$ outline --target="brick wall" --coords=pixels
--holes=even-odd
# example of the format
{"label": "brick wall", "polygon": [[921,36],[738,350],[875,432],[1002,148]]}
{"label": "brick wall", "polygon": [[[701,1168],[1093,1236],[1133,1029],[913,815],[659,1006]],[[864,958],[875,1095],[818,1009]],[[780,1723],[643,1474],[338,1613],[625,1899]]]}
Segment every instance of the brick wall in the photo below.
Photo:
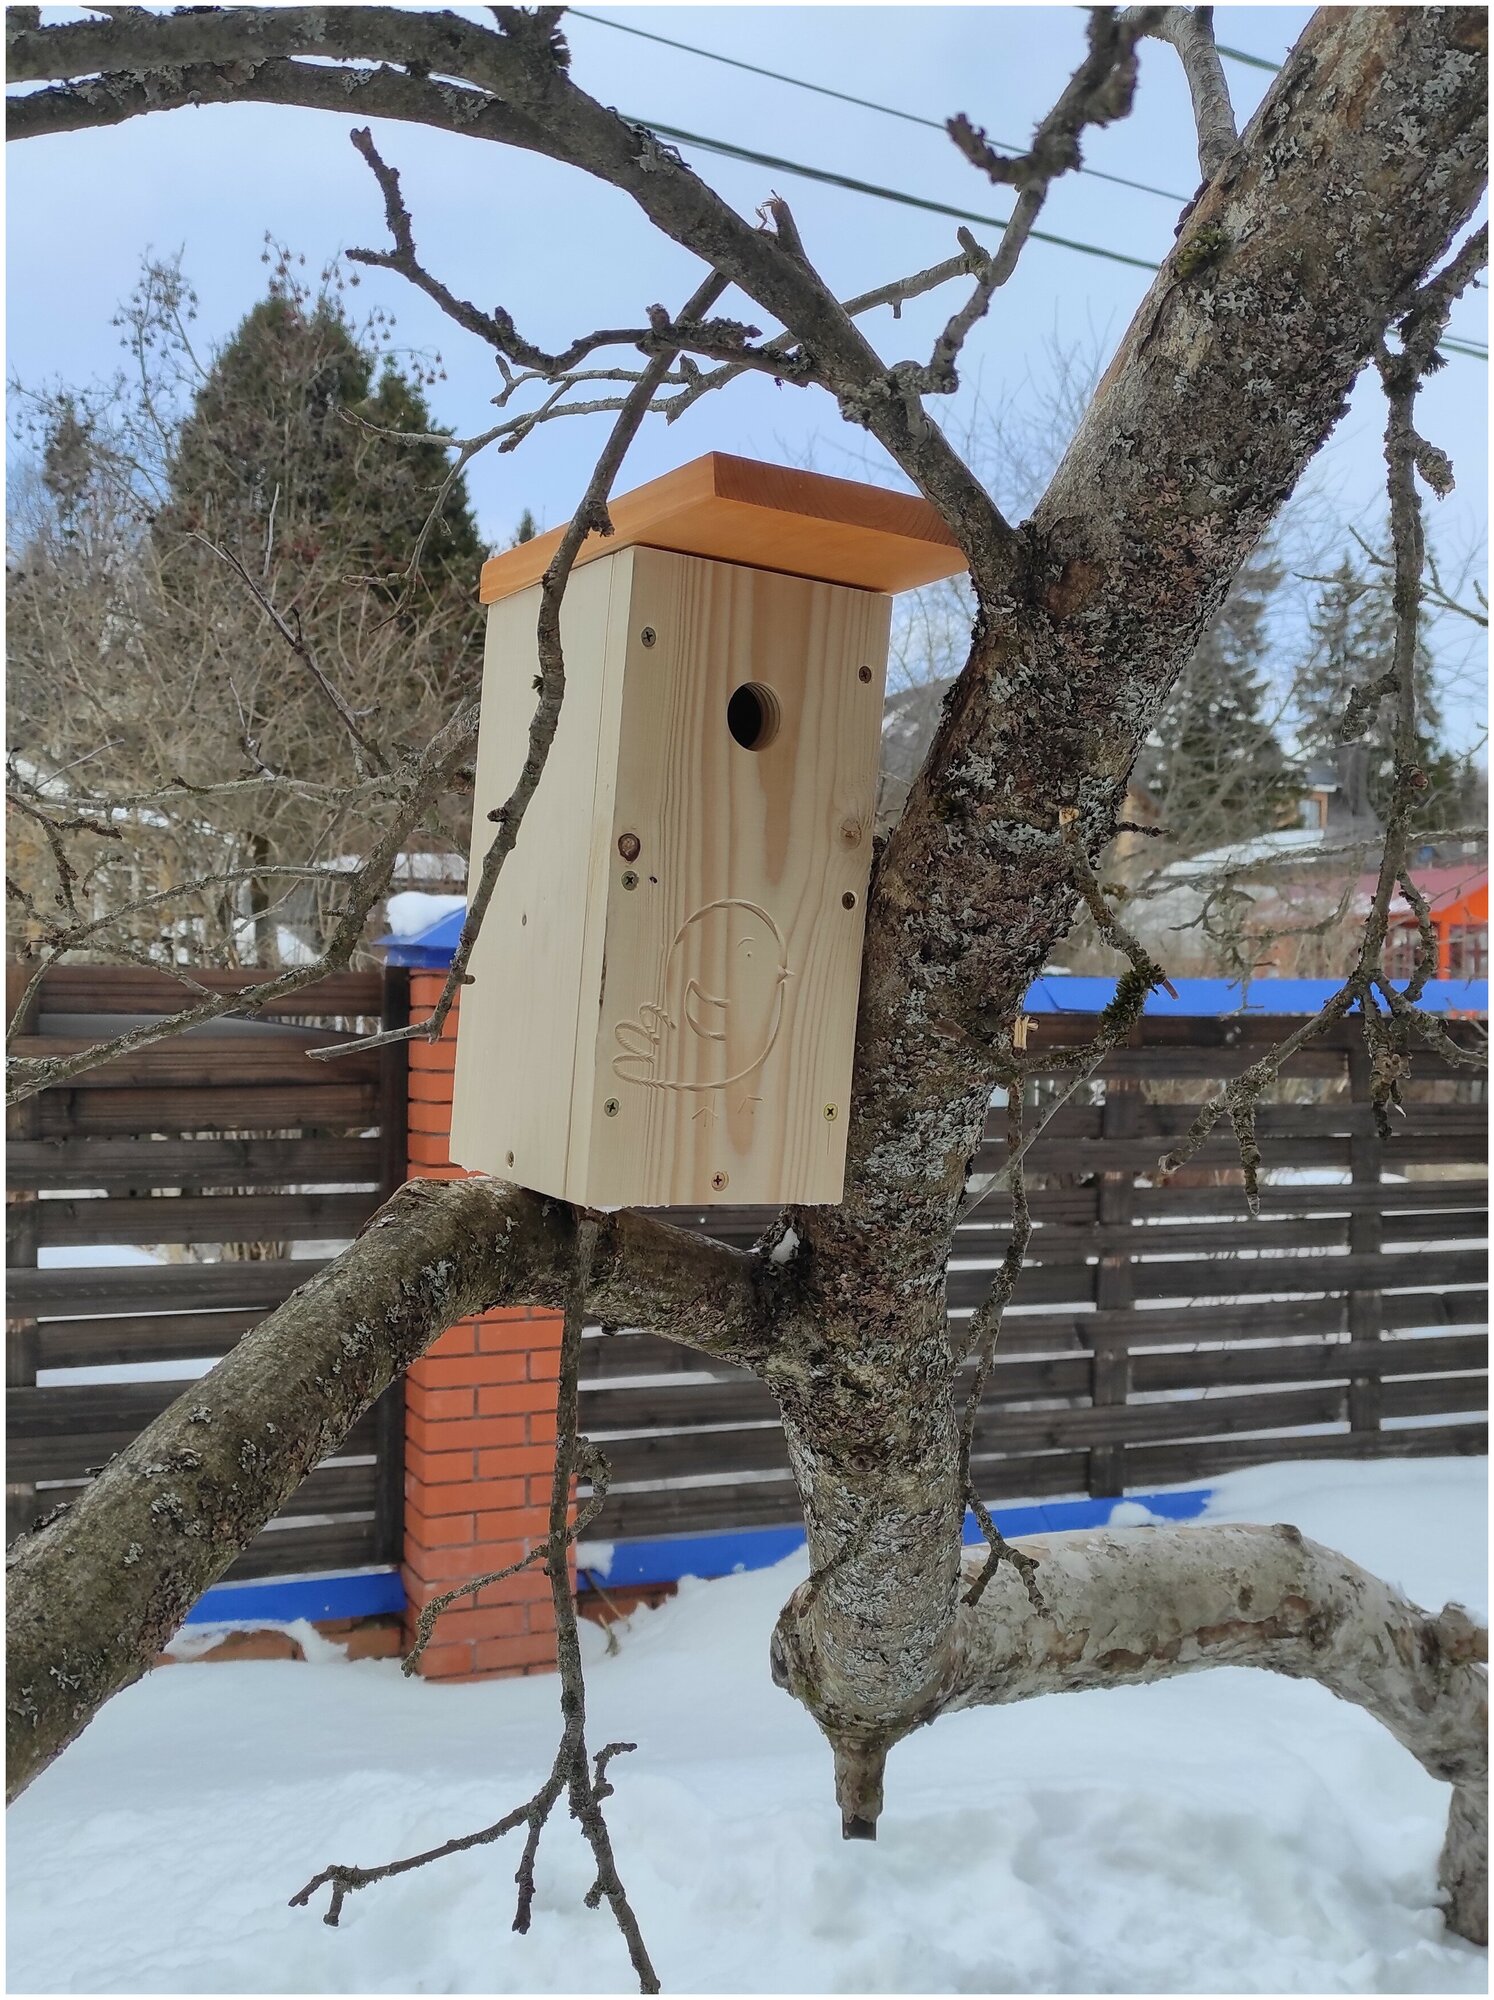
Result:
{"label": "brick wall", "polygon": [[[420,1608],[466,1577],[503,1568],[544,1539],[554,1461],[556,1391],[562,1322],[555,1312],[521,1308],[491,1312],[447,1330],[406,1376],[404,1578],[408,1599],[406,1638],[412,1641]],[[445,1679],[544,1671],[555,1666],[554,1620],[547,1577],[537,1566],[458,1602],[443,1614],[418,1669],[426,1676]],[[437,1044],[409,1044],[409,1170],[412,1177],[456,1177],[448,1156],[456,1019],[454,1009]],[[411,1019],[428,1016],[440,991],[442,974],[414,972],[411,978]]]}

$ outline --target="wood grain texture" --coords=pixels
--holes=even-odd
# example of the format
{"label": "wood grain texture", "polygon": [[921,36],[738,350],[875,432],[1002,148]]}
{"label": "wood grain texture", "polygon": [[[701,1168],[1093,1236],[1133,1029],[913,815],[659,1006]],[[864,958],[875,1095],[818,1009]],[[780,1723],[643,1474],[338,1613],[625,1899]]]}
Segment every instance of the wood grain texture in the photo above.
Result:
{"label": "wood grain texture", "polygon": [[[450,1154],[454,1163],[506,1176],[541,1192],[567,1194],[570,1115],[588,937],[600,947],[600,926],[592,910],[594,819],[599,767],[615,756],[615,698],[609,702],[608,665],[616,650],[610,628],[614,595],[625,610],[631,557],[626,555],[573,576],[561,609],[567,688],[546,768],[499,881],[474,949],[460,1007]],[[523,765],[536,698],[538,586],[493,607],[489,612],[469,880],[476,880],[493,832],[487,816],[510,796]]]}
{"label": "wood grain texture", "polygon": [[[883,595],[661,551],[632,547],[575,578],[566,602],[567,695],[549,764],[483,927],[459,1022],[452,1159],[588,1205],[831,1203],[840,1197],[890,610]],[[537,587],[492,607],[476,823],[512,786],[531,709]],[[754,687],[767,723],[758,748],[733,739],[727,707],[741,688]]]}
{"label": "wood grain texture", "polygon": [[[713,452],[610,502],[613,536],[590,535],[577,557],[578,566],[635,544],[892,594],[962,572],[966,560],[934,507],[918,496]],[[482,570],[481,602],[490,604],[538,583],[559,545],[564,530],[555,529],[489,560]]]}
{"label": "wood grain texture", "polygon": [[[607,1204],[837,1202],[841,1186],[890,609],[883,596],[660,552],[636,550],[609,857],[605,980],[594,1035],[580,1067],[600,1080],[588,1116],[586,1199]],[[735,689],[767,689],[777,729],[755,750],[733,740],[726,714]],[[629,832],[641,842],[637,860],[624,865],[616,841]]]}

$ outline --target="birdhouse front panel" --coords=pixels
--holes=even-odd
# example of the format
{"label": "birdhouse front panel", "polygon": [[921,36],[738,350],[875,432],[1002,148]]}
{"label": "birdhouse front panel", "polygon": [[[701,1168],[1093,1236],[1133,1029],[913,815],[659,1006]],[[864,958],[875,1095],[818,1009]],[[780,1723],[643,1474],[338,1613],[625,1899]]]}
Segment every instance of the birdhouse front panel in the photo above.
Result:
{"label": "birdhouse front panel", "polygon": [[891,599],[877,594],[651,549],[634,550],[612,814],[603,975],[594,1036],[581,1067],[598,1080],[589,1105],[576,1093],[572,1153],[585,1159],[586,1199],[603,1204],[838,1202],[842,1192],[845,1134],[875,798]]}

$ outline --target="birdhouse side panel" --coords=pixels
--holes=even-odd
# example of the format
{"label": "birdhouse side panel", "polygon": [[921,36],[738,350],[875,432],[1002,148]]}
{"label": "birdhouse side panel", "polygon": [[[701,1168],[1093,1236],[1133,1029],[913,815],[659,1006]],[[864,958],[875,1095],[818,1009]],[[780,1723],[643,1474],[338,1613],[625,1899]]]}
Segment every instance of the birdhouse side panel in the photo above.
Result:
{"label": "birdhouse side panel", "polygon": [[[582,1008],[589,1050],[599,980],[606,878],[595,865],[599,769],[607,773],[600,810],[609,821],[617,726],[617,688],[607,697],[609,649],[618,660],[626,618],[631,551],[573,574],[561,610],[567,687],[547,763],[497,885],[473,953],[459,1018],[451,1145],[452,1161],[559,1197],[571,1194],[570,1144]],[[475,890],[495,829],[489,815],[508,800],[523,768],[536,704],[538,585],[489,607],[468,895]]]}
{"label": "birdhouse side panel", "polygon": [[833,1202],[840,1200],[890,615],[887,596],[641,547],[634,556],[608,860],[605,972],[590,1068],[599,1079],[588,1125],[587,1201],[610,1204]]}

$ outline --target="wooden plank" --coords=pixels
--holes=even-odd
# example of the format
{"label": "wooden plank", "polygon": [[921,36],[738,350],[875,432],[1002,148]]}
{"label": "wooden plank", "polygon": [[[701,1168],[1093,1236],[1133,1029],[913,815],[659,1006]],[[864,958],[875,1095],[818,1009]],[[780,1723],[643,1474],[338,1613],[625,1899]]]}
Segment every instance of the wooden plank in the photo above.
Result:
{"label": "wooden plank", "polygon": [[1382,1300],[1383,1325],[1389,1330],[1448,1324],[1488,1324],[1489,1304],[1487,1288],[1477,1290],[1442,1292],[1423,1292],[1385,1295]]}
{"label": "wooden plank", "polygon": [[299,1086],[172,1088],[155,1091],[57,1085],[38,1095],[38,1136],[66,1138],[83,1136],[163,1133],[296,1131],[365,1132],[377,1127],[381,1109],[379,1089],[374,1082],[346,1083],[319,1081],[323,1066],[307,1066],[308,1081]]}
{"label": "wooden plank", "polygon": [[336,1570],[379,1563],[372,1521],[341,1521],[323,1526],[283,1529],[271,1524],[257,1536],[224,1575],[223,1582],[246,1581],[268,1576]]}
{"label": "wooden plank", "polygon": [[[978,1433],[986,1449],[999,1445],[1010,1451],[1058,1450],[1116,1442],[1152,1442],[1193,1437],[1233,1435],[1245,1431],[1285,1430],[1345,1420],[1347,1390],[1344,1386],[1327,1385],[1244,1397],[1192,1398],[1111,1408],[1071,1408],[1006,1412],[981,1422]],[[1131,1469],[1129,1484],[1135,1485],[1139,1476]]]}
{"label": "wooden plank", "polygon": [[[1130,1089],[1121,1094],[1138,1096],[1134,1114],[1127,1113],[1128,1132],[1106,1119],[1104,1106],[1067,1105],[1043,1127],[1043,1137],[1033,1146],[1034,1155],[1054,1139],[1139,1138],[1171,1141],[1188,1133],[1205,1101],[1153,1104]],[[1263,1140],[1321,1136],[1376,1136],[1372,1105],[1342,1101],[1324,1104],[1262,1104],[1257,1110],[1257,1136]],[[1487,1135],[1487,1109],[1479,1104],[1413,1104],[1406,1107],[1405,1118],[1396,1120],[1408,1133],[1483,1140]],[[989,1144],[1005,1144],[1005,1112],[998,1109],[988,1115],[984,1136]],[[1121,1079],[1132,1085],[1136,1079]]]}
{"label": "wooden plank", "polygon": [[[608,503],[614,534],[588,536],[576,558],[578,566],[635,545],[892,594],[962,572],[966,561],[936,509],[919,496],[713,451]],[[559,545],[564,530],[554,529],[486,561],[481,572],[481,603],[490,604],[538,584]]]}
{"label": "wooden plank", "polygon": [[783,1470],[789,1462],[782,1429],[775,1423],[756,1428],[687,1431],[609,1440],[604,1447],[616,1483],[638,1483],[721,1474]]}
{"label": "wooden plank", "polygon": [[581,1365],[582,1387],[621,1376],[699,1372],[729,1380],[749,1379],[747,1372],[653,1334],[637,1332],[590,1333],[583,1341]]}
{"label": "wooden plank", "polygon": [[[568,1193],[592,1203],[838,1202],[841,1197],[866,887],[869,869],[891,600],[866,592],[640,548],[635,551],[614,782],[607,825],[605,980],[599,1008],[582,1013]],[[755,687],[762,730],[747,744],[729,728],[730,704]],[[625,831],[642,841],[636,869],[622,870],[614,843]]]}
{"label": "wooden plank", "polygon": [[[1366,1207],[1384,1210],[1389,1216],[1431,1210],[1475,1211],[1487,1216],[1490,1183],[1486,1177],[1385,1183],[1378,1189],[1368,1186],[1264,1183],[1260,1192],[1263,1218],[1292,1214],[1351,1213]],[[1243,1203],[1239,1188],[1181,1188],[1170,1186],[1137,1189],[1136,1212],[1141,1217],[1174,1216],[1183,1219],[1201,1216],[1243,1214]]]}
{"label": "wooden plank", "polygon": [[1293,1345],[1252,1346],[1190,1354],[1170,1352],[1132,1357],[1133,1385],[1138,1393],[1162,1390],[1272,1384],[1325,1379],[1348,1382],[1358,1373],[1376,1377],[1476,1370],[1487,1365],[1488,1342],[1485,1334],[1416,1340],[1391,1340]]}
{"label": "wooden plank", "polygon": [[[191,988],[166,973],[130,966],[72,963],[51,968],[44,981],[40,1011],[52,1013],[104,1012],[173,1013],[196,1002]],[[373,972],[338,972],[283,996],[256,1018],[300,1018],[363,1016],[379,1014],[382,974]],[[223,970],[191,966],[191,981],[214,993],[236,993],[264,980],[264,968]]]}
{"label": "wooden plank", "polygon": [[39,1202],[39,1241],[44,1245],[171,1244],[221,1244],[321,1240],[350,1241],[379,1206],[382,1196],[377,1189],[365,1192],[329,1194],[309,1192],[268,1196],[235,1195],[200,1198],[167,1195],[137,1199],[52,1199]]}
{"label": "wooden plank", "polygon": [[1375,1282],[1383,1288],[1477,1284],[1487,1277],[1488,1259],[1484,1250],[1470,1248],[1366,1256],[1320,1257],[1316,1256],[1139,1263],[1135,1269],[1136,1296],[1140,1299],[1256,1294],[1299,1291],[1344,1291]]}
{"label": "wooden plank", "polygon": [[47,1321],[40,1323],[41,1366],[48,1368],[115,1366],[120,1364],[222,1357],[265,1316],[267,1307],[235,1311],[83,1318]]}
{"label": "wooden plank", "polygon": [[1487,1455],[1488,1424],[1481,1422],[1420,1427],[1359,1434],[1346,1431],[1306,1436],[1247,1439],[1216,1438],[1183,1445],[1136,1446],[1130,1454],[1132,1480],[1137,1491],[1178,1484],[1249,1466],[1306,1460],[1377,1459],[1399,1457]]}
{"label": "wooden plank", "polygon": [[1467,1413],[1486,1410],[1488,1405],[1488,1381],[1486,1373],[1387,1379],[1380,1384],[1382,1414],[1385,1418]]}
{"label": "wooden plank", "polygon": [[[155,1091],[204,1090],[218,1087],[332,1082],[345,1085],[374,1083],[380,1075],[377,1051],[357,1051],[326,1062],[314,1062],[309,1051],[328,1045],[326,1035],[304,1036],[288,1030],[275,1035],[186,1033],[138,1048],[97,1067],[69,1077],[58,1087],[70,1090],[117,1090],[123,1088]],[[12,1052],[23,1058],[60,1058],[82,1053],[95,1046],[95,1040],[43,1035],[17,1037]]]}
{"label": "wooden plank", "polygon": [[[47,1413],[48,1421],[60,1424],[60,1429],[40,1432],[29,1429],[31,1411],[17,1414],[12,1404],[7,1447],[8,1476],[34,1481],[76,1482],[100,1470],[107,1461],[130,1446],[149,1422],[191,1385],[180,1383],[108,1385],[134,1392],[127,1405],[113,1411],[96,1407],[88,1417],[94,1428],[84,1428],[81,1421]],[[336,1457],[373,1456],[378,1438],[373,1416],[365,1415],[337,1448]],[[20,1393],[23,1398],[57,1395],[81,1398],[87,1390],[41,1388]],[[160,1391],[157,1405],[151,1408],[137,1392],[147,1389]]]}
{"label": "wooden plank", "polygon": [[191,1191],[205,1187],[258,1188],[289,1184],[299,1188],[323,1182],[377,1185],[382,1170],[381,1141],[363,1138],[261,1138],[174,1139],[94,1137],[11,1142],[7,1148],[7,1185],[11,1188],[137,1190],[153,1186]]}
{"label": "wooden plank", "polygon": [[[636,550],[622,674],[621,716],[607,822],[605,981],[598,1009],[582,1014],[567,1194],[590,1203],[838,1202],[841,1198],[865,899],[869,869],[891,600],[879,595],[647,550]],[[758,688],[768,721],[753,747],[733,739],[728,706],[742,688]],[[621,869],[614,842],[626,831],[642,841],[636,869]]]}
{"label": "wooden plank", "polygon": [[276,1306],[326,1265],[327,1259],[235,1260],[210,1264],[165,1263],[149,1266],[105,1266],[7,1272],[7,1290],[13,1303],[34,1310],[39,1318],[75,1312],[97,1318],[102,1308],[122,1312],[158,1313],[215,1307]]}
{"label": "wooden plank", "polygon": [[[527,1186],[558,1195],[566,1192],[579,1020],[600,984],[600,968],[585,963],[588,936],[602,934],[598,900],[606,885],[593,880],[595,850],[610,845],[606,824],[597,829],[599,783],[609,794],[621,682],[608,660],[624,644],[630,555],[573,574],[560,612],[568,685],[542,783],[526,812],[525,832],[502,871],[470,961],[471,983],[463,989],[459,1013],[450,1156],[457,1164],[511,1176]],[[534,700],[538,586],[488,612],[469,880],[475,880],[493,833],[487,817],[508,799],[523,767]]]}
{"label": "wooden plank", "polygon": [[[1122,1171],[1154,1175],[1167,1142],[1162,1139],[1140,1139],[1124,1143],[1079,1139],[1037,1142],[1030,1160],[1031,1173],[1083,1174]],[[1448,1138],[1436,1133],[1397,1130],[1383,1143],[1385,1164],[1393,1168],[1411,1165],[1477,1164],[1487,1159],[1487,1135]],[[1263,1143],[1266,1167],[1276,1166],[1334,1168],[1347,1174],[1351,1165],[1350,1136],[1331,1133]],[[1187,1171],[1238,1169],[1239,1154],[1228,1130],[1210,1137],[1190,1160]],[[972,1170],[979,1174],[1000,1172],[1005,1163],[1005,1146],[988,1142],[978,1149]]]}

